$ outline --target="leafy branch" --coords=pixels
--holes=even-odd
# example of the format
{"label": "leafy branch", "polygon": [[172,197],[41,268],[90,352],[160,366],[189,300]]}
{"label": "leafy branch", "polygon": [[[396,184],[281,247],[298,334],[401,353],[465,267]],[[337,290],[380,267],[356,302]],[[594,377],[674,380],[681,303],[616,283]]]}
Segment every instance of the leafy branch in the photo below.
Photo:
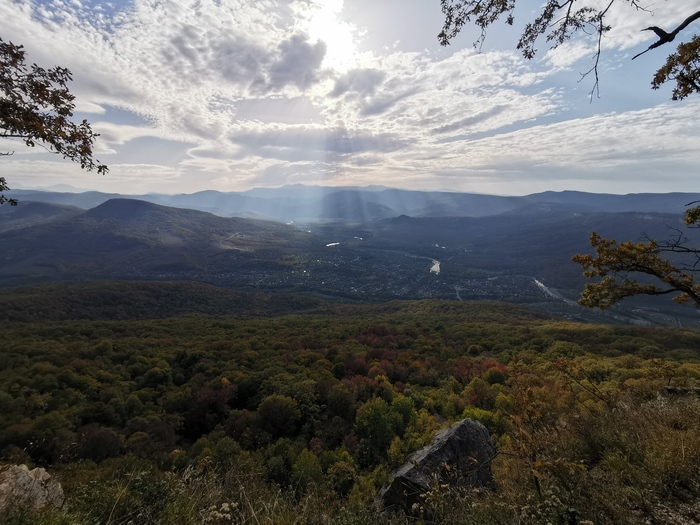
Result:
{"label": "leafy branch", "polygon": [[[51,69],[44,69],[35,64],[27,66],[25,62],[26,54],[22,46],[0,40],[0,138],[22,140],[26,146],[33,147],[38,144],[66,159],[77,162],[82,169],[103,174],[108,173],[108,167],[92,157],[92,150],[95,140],[100,135],[93,132],[87,120],[77,123],[71,121],[75,107],[74,96],[69,91],[67,85],[72,79],[70,70],[58,66]],[[16,205],[16,200],[7,198],[0,193],[0,204],[7,202]],[[0,181],[0,192],[5,191],[9,189],[3,177]],[[5,152],[0,155],[7,156],[14,152]]]}

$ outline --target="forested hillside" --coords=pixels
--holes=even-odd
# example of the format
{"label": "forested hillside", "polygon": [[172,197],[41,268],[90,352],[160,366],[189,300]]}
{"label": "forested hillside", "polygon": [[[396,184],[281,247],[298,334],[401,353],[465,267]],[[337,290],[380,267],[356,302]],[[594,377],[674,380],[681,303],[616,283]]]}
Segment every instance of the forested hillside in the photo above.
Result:
{"label": "forested hillside", "polygon": [[[33,317],[5,318],[0,352],[0,452],[3,461],[48,467],[63,484],[68,498],[65,507],[37,516],[18,511],[7,523],[193,523],[404,523],[402,516],[379,517],[371,502],[393,468],[430,440],[438,429],[467,416],[486,424],[500,453],[491,461],[498,486],[494,492],[462,491],[438,484],[425,499],[422,512],[438,523],[641,523],[679,523],[694,513],[700,478],[700,402],[695,395],[668,397],[666,386],[694,388],[700,378],[700,332],[693,330],[590,325],[565,322],[528,309],[502,303],[426,301],[363,305],[336,305],[322,313],[318,302],[286,303],[295,313],[284,313],[280,302],[278,315],[255,316],[263,295],[238,298],[252,309],[250,314],[183,315],[166,300],[173,291],[163,288],[162,312],[154,305],[122,312],[142,319],[102,320],[111,306],[85,304],[59,318],[39,308]],[[2,306],[32,303],[26,290],[12,298],[9,292],[2,296]],[[198,300],[214,291],[192,284],[192,298]]]}

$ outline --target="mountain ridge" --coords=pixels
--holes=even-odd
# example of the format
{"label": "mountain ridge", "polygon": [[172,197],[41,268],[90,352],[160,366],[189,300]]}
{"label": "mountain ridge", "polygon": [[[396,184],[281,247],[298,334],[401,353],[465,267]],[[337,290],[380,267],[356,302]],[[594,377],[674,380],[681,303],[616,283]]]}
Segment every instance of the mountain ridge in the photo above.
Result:
{"label": "mountain ridge", "polygon": [[115,198],[134,199],[172,207],[202,211],[225,217],[257,218],[287,222],[338,220],[356,222],[402,215],[417,217],[436,217],[449,216],[484,217],[499,214],[535,204],[555,204],[568,206],[572,210],[587,212],[630,211],[665,213],[682,213],[688,203],[700,200],[700,193],[681,193],[677,192],[661,194],[642,193],[621,195],[588,193],[578,191],[544,192],[521,196],[504,196],[454,192],[425,191],[378,187],[361,188],[351,187],[313,187],[294,185],[277,188],[257,188],[243,192],[223,192],[208,190],[187,194],[168,195],[162,194],[127,195],[97,192],[67,193],[26,190],[10,191],[8,195],[21,200],[67,205],[88,209]]}

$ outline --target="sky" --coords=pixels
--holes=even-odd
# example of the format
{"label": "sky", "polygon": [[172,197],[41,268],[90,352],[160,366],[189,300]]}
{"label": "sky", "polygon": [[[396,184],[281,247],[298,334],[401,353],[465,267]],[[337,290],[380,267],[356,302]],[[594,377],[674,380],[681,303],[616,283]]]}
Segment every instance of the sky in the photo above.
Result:
{"label": "sky", "polygon": [[[700,0],[650,0],[646,11],[635,10],[627,0],[617,0],[607,17],[612,29],[602,41],[599,95],[593,94],[594,78],[581,75],[592,67],[596,39],[583,35],[552,51],[543,38],[536,59],[526,61],[515,48],[521,29],[536,16],[542,1],[518,0],[514,26],[494,25],[480,49],[473,46],[480,33],[469,26],[445,48],[437,40],[443,21],[439,0],[118,0],[111,2],[83,0],[1,0],[0,5],[0,39],[25,46],[28,60],[43,67],[64,66],[74,74],[69,88],[76,97],[75,120],[87,119],[98,134],[93,155],[111,168],[106,176],[86,172],[40,147],[28,148],[20,142],[0,139],[0,150],[15,153],[0,158],[0,173],[12,188],[75,188],[123,193],[190,193],[203,190],[236,191],[293,184],[336,186],[380,185],[407,189],[521,195],[550,190],[575,190],[604,193],[700,191],[700,98],[672,102],[670,88],[650,89],[651,78],[673,48],[667,45],[630,60],[655,40],[653,32],[639,30],[652,24],[671,30],[700,6]],[[700,30],[699,21],[679,35],[678,42]],[[603,0],[580,0],[595,6]]]}

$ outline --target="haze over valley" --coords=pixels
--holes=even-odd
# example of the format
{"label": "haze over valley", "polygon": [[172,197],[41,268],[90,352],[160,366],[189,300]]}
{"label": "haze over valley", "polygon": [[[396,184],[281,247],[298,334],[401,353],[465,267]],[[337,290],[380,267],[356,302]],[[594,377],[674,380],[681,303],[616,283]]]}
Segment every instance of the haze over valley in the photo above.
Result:
{"label": "haze over valley", "polygon": [[0,262],[0,280],[5,287],[69,281],[116,280],[198,281],[233,290],[307,295],[340,302],[377,302],[399,299],[500,300],[525,304],[574,319],[647,325],[662,324],[696,326],[699,318],[693,308],[681,307],[667,299],[629,301],[605,313],[575,305],[584,284],[580,266],[570,262],[573,254],[590,252],[588,237],[593,230],[607,238],[638,241],[646,237],[664,240],[680,231],[692,237],[682,223],[683,205],[699,198],[697,194],[600,195],[575,192],[550,192],[520,197],[508,197],[442,192],[418,192],[375,187],[342,189],[296,186],[236,193],[204,192],[195,194],[123,196],[96,192],[78,193],[12,191],[20,206],[0,208],[0,242],[13,248],[5,251]]}

